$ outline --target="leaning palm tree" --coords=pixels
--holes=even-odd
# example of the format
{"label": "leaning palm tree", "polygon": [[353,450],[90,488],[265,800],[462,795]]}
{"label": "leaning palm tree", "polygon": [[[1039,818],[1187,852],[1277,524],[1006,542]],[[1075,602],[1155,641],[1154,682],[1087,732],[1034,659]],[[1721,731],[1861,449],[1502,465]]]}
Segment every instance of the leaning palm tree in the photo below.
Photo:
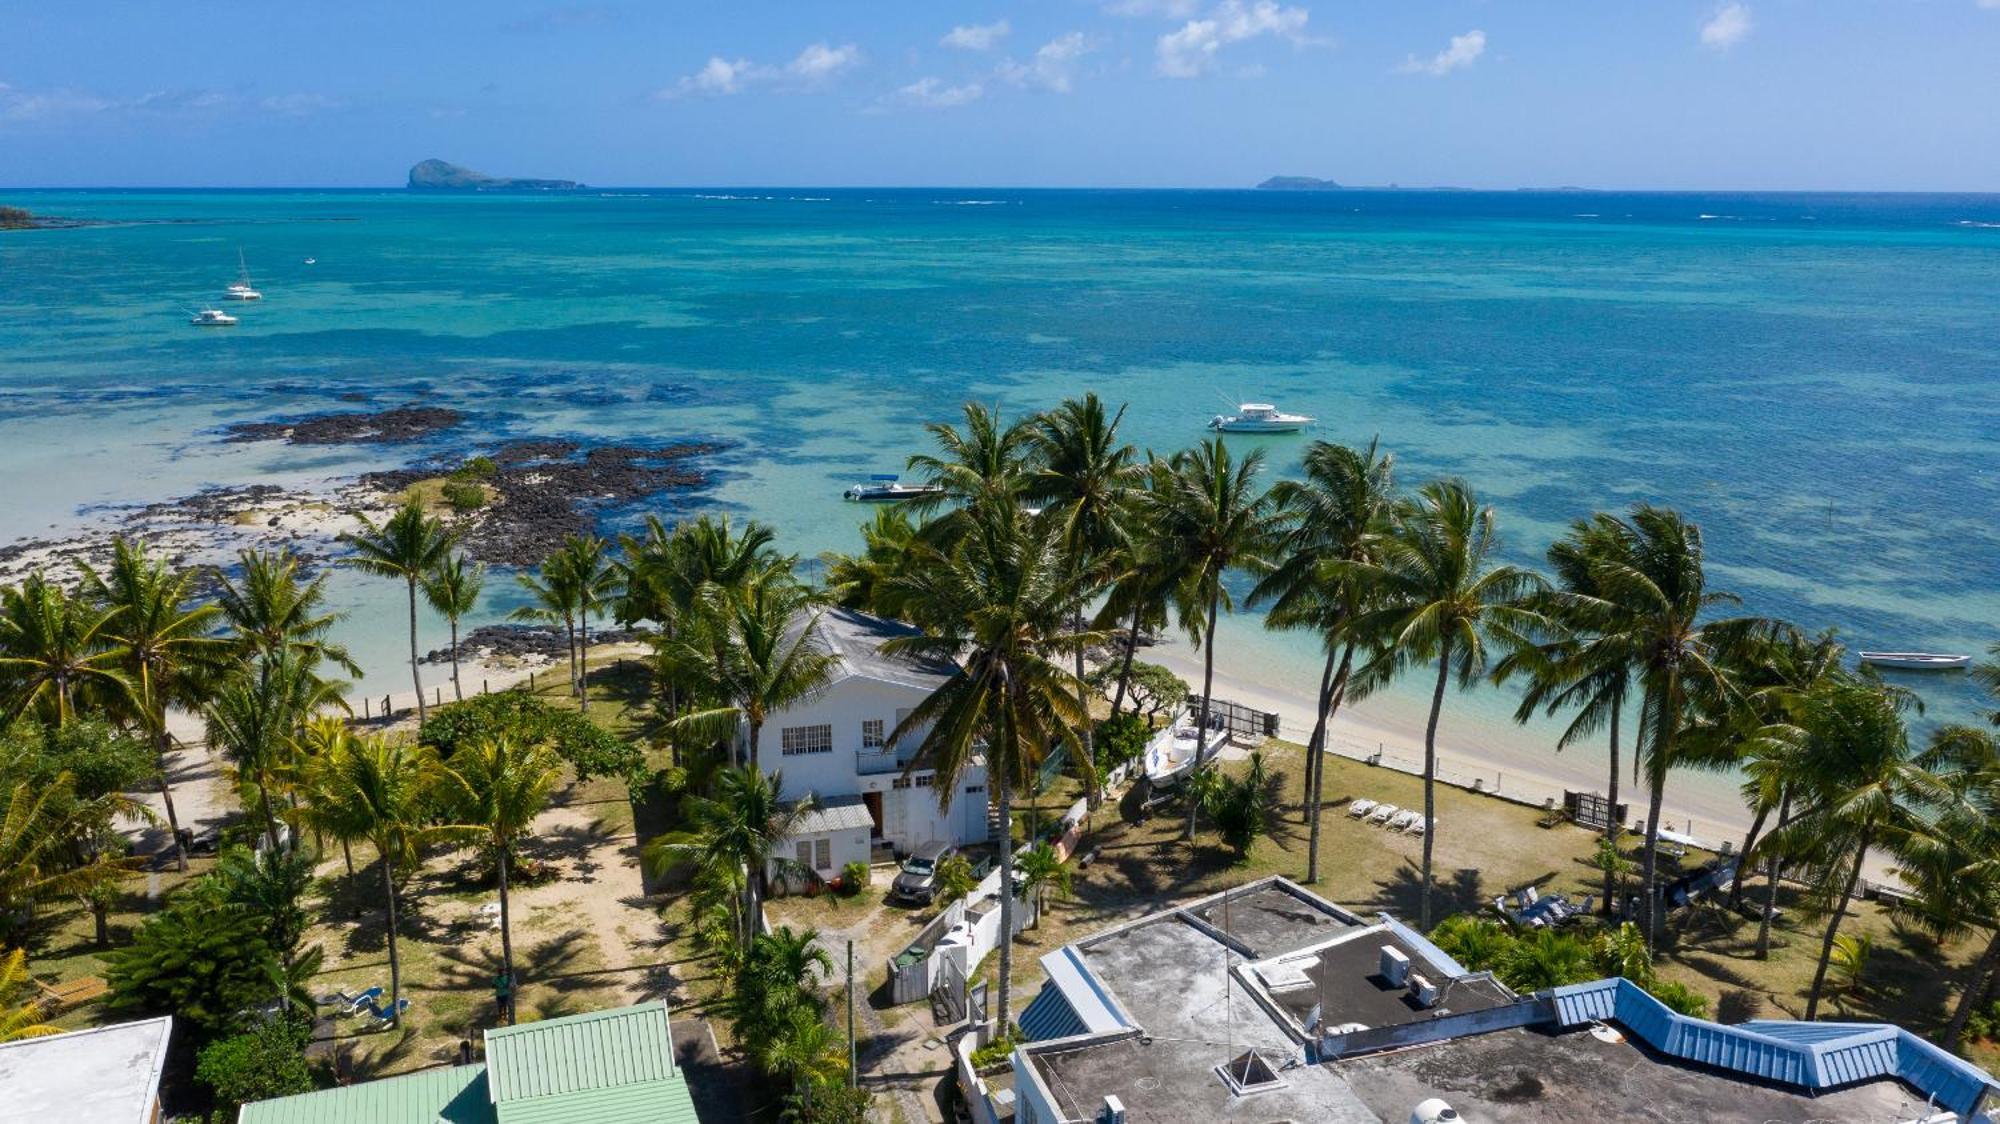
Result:
{"label": "leaning palm tree", "polygon": [[[673,681],[702,683],[717,698],[714,705],[693,710],[670,722],[670,729],[711,743],[729,741],[740,746],[739,764],[760,768],[760,734],[768,714],[819,693],[829,682],[840,661],[820,642],[820,617],[811,592],[784,575],[765,578],[744,589],[720,592],[705,606],[705,627],[685,630],[673,638],[662,638],[656,647],[658,668]],[[739,727],[747,733],[747,739],[736,739]]]}
{"label": "leaning palm tree", "polygon": [[32,708],[51,724],[65,725],[76,712],[80,701],[93,693],[130,698],[131,685],[121,669],[127,652],[112,639],[117,611],[70,594],[35,572],[19,586],[0,589],[0,719],[10,722]]}
{"label": "leaning palm tree", "polygon": [[166,758],[172,740],[166,725],[170,705],[197,709],[206,702],[229,642],[213,633],[220,609],[195,597],[195,573],[172,568],[123,536],[114,539],[111,564],[101,573],[85,567],[84,586],[90,596],[113,614],[107,632],[124,653],[123,670],[129,684],[134,716],[152,746],[158,767],[156,778],[181,872],[187,870],[187,852],[181,837]]}
{"label": "leaning palm tree", "polygon": [[[897,725],[892,742],[923,732],[911,769],[934,768],[940,800],[947,800],[981,755],[1000,813],[1001,932],[1014,932],[1015,884],[1012,801],[1017,786],[1030,783],[1051,744],[1076,745],[1088,716],[1078,701],[1076,676],[1063,665],[1076,648],[1099,642],[1101,634],[1071,631],[1075,613],[1090,588],[1087,577],[1073,569],[1057,524],[1028,517],[1012,503],[970,508],[964,533],[946,549],[925,545],[922,563],[901,582],[912,620],[924,633],[885,642],[884,653],[954,661],[954,673]],[[1012,940],[1001,940],[996,1018],[1003,1031],[1010,1023]]]}
{"label": "leaning palm tree", "polygon": [[1493,509],[1480,503],[1464,482],[1444,480],[1425,485],[1400,514],[1393,532],[1380,544],[1378,560],[1356,567],[1370,587],[1372,601],[1353,623],[1358,634],[1379,639],[1382,653],[1370,662],[1369,677],[1379,679],[1406,668],[1434,662],[1436,671],[1425,737],[1424,824],[1420,926],[1427,931],[1432,922],[1433,857],[1438,825],[1435,818],[1436,740],[1446,689],[1455,674],[1461,690],[1486,673],[1492,649],[1517,643],[1538,619],[1526,604],[1544,583],[1532,572],[1497,561],[1499,546]]}
{"label": "leaning palm tree", "polygon": [[1770,852],[1844,874],[1826,880],[1817,889],[1830,915],[1804,1017],[1815,1019],[1841,923],[1871,846],[1895,851],[1905,840],[1929,827],[1928,809],[1950,802],[1950,787],[1912,751],[1896,696],[1871,683],[1835,682],[1816,689],[1806,699],[1800,724],[1807,752],[1800,758],[1803,774],[1798,780],[1803,806],[1790,823],[1766,836]]}
{"label": "leaning palm tree", "polygon": [[767,775],[754,765],[719,770],[713,796],[689,796],[683,804],[688,830],[663,835],[648,843],[641,857],[653,875],[688,864],[721,870],[726,878],[741,874],[743,903],[738,940],[745,951],[762,928],[761,885],[766,871],[780,858],[777,849],[817,807],[817,801],[810,792],[791,802],[784,800],[782,772]]}
{"label": "leaning palm tree", "polygon": [[360,517],[363,532],[343,534],[340,539],[356,552],[345,564],[366,573],[405,581],[408,603],[410,666],[420,728],[427,719],[420,674],[417,608],[420,582],[449,556],[453,539],[440,520],[425,513],[421,504],[411,497],[380,527],[365,516]]}
{"label": "leaning palm tree", "polygon": [[[1146,518],[1155,522],[1163,578],[1171,581],[1181,625],[1204,654],[1204,679],[1198,710],[1196,769],[1203,768],[1208,757],[1218,612],[1235,606],[1224,579],[1231,570],[1262,568],[1270,545],[1269,496],[1255,485],[1264,460],[1260,449],[1235,462],[1220,435],[1190,450],[1178,451],[1167,463],[1151,463],[1152,485],[1142,496]],[[1194,838],[1198,804],[1189,800],[1187,838]]]}
{"label": "leaning palm tree", "polygon": [[339,692],[346,684],[321,680],[296,654],[262,658],[222,682],[205,709],[207,741],[234,765],[240,777],[255,787],[270,848],[279,847],[278,818],[270,795],[281,776],[297,756],[298,740],[308,720],[328,705],[340,705]]}
{"label": "leaning palm tree", "polygon": [[398,872],[414,866],[424,847],[448,835],[430,824],[437,804],[434,795],[436,756],[425,746],[377,737],[356,738],[342,750],[317,762],[311,786],[315,799],[337,807],[357,837],[371,841],[381,863],[385,896],[387,946],[390,970],[390,1025],[400,1025],[400,969],[396,907]]}
{"label": "leaning palm tree", "polygon": [[469,561],[464,554],[453,553],[441,560],[421,578],[421,586],[426,600],[432,609],[447,620],[450,634],[449,649],[455,702],[463,700],[460,672],[459,621],[474,611],[484,584],[485,567]]}
{"label": "leaning palm tree", "polygon": [[362,672],[343,647],[327,639],[342,614],[326,611],[325,573],[306,578],[303,560],[288,550],[274,552],[242,551],[236,576],[221,573],[217,603],[240,652],[246,657],[294,654],[309,669],[322,662],[330,663],[352,677]]}
{"label": "leaning palm tree", "polygon": [[517,986],[512,955],[508,879],[513,850],[519,839],[529,833],[537,816],[544,810],[562,775],[562,760],[543,744],[516,745],[502,736],[460,748],[441,769],[442,795],[459,838],[479,843],[493,854],[496,866],[502,941],[502,972],[507,984],[502,1016],[512,1024]]}
{"label": "leaning palm tree", "polygon": [[1319,635],[1325,654],[1313,730],[1307,745],[1305,800],[1309,834],[1307,883],[1318,881],[1326,745],[1331,719],[1357,686],[1352,680],[1355,657],[1364,640],[1351,627],[1367,603],[1368,587],[1362,566],[1374,560],[1394,513],[1393,456],[1379,452],[1373,441],[1365,451],[1316,440],[1305,453],[1303,479],[1282,481],[1270,491],[1283,535],[1271,552],[1270,567],[1250,594],[1250,604],[1269,603],[1268,626],[1311,630]]}
{"label": "leaning palm tree", "polygon": [[45,1014],[45,1006],[39,997],[31,996],[24,1002],[17,1002],[29,983],[25,949],[17,948],[0,955],[0,1043],[63,1033],[64,1029],[41,1021]]}

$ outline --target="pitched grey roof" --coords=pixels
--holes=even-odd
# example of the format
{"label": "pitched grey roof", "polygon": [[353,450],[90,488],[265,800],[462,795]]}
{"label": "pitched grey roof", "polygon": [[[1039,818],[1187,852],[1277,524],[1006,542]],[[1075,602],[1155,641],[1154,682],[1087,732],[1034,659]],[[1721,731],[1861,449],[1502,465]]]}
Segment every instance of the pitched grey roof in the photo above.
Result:
{"label": "pitched grey roof", "polygon": [[956,673],[956,666],[947,660],[883,654],[880,650],[882,644],[895,638],[921,635],[921,630],[903,623],[845,608],[833,608],[821,613],[816,634],[819,645],[841,661],[833,680],[857,676],[914,687],[928,691],[936,689]]}
{"label": "pitched grey roof", "polygon": [[860,795],[848,795],[823,798],[818,808],[806,815],[792,833],[791,838],[822,833],[873,827],[873,819]]}

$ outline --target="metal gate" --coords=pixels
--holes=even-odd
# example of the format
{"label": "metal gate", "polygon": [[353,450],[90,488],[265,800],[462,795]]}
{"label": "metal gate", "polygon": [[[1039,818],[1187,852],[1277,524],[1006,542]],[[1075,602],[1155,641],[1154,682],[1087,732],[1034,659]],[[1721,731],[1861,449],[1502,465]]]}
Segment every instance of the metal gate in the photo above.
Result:
{"label": "metal gate", "polygon": [[[1211,699],[1210,704],[1210,722],[1219,720],[1231,738],[1240,737],[1255,740],[1279,736],[1279,719],[1276,713],[1259,711],[1245,705],[1222,699]],[[1187,715],[1194,716],[1200,714],[1201,696],[1191,695],[1186,704]]]}

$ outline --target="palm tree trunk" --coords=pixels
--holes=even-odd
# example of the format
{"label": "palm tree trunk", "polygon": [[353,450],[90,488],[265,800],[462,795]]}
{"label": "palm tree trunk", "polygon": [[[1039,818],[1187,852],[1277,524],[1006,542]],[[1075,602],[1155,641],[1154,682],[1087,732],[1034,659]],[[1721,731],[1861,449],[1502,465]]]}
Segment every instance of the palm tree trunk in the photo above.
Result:
{"label": "palm tree trunk", "polygon": [[417,624],[417,590],[415,577],[411,576],[407,581],[409,616],[410,665],[417,706],[420,729],[427,720],[427,711],[422,694],[418,657]]}
{"label": "palm tree trunk", "polygon": [[512,1025],[515,1020],[517,986],[511,948],[509,877],[509,846],[503,844],[498,850],[498,883],[502,940],[503,976],[505,983],[505,998],[499,1013],[507,1025]]}
{"label": "palm tree trunk", "polygon": [[[1748,856],[1759,837],[1770,810],[1769,805],[1762,805],[1757,810],[1740,851],[1740,855]],[[1748,864],[1739,859],[1736,872],[1732,880],[1729,901],[1732,910],[1740,905],[1743,887],[1748,869]]]}
{"label": "palm tree trunk", "polygon": [[[1604,835],[1614,852],[1623,827],[1618,801],[1620,777],[1620,725],[1623,697],[1611,709],[1609,720],[1609,767],[1607,820]],[[1608,917],[1613,910],[1617,873],[1614,864],[1607,863],[1604,873],[1603,914]]]}
{"label": "palm tree trunk", "polygon": [[1145,603],[1141,600],[1134,606],[1123,652],[1121,669],[1111,709],[1113,715],[1119,713],[1128,691],[1139,636],[1141,615]]}
{"label": "palm tree trunk", "polygon": [[1649,800],[1645,846],[1642,858],[1641,919],[1649,952],[1654,948],[1658,931],[1663,921],[1664,910],[1656,899],[1658,843],[1658,834],[1664,796],[1665,769],[1656,769],[1649,781]]}
{"label": "palm tree trunk", "polygon": [[1001,831],[999,863],[1001,867],[999,965],[995,1027],[996,1036],[1005,1034],[1011,1024],[1010,999],[1012,962],[1014,895],[1013,847],[1011,824],[1012,800],[1012,783],[1007,768],[996,769]]}
{"label": "palm tree trunk", "polygon": [[[1198,710],[1197,754],[1193,768],[1182,784],[1189,784],[1206,765],[1213,682],[1215,638],[1214,632],[1219,603],[1220,588],[1219,583],[1211,592],[1207,609],[1204,633],[1204,674],[1202,700]],[[1199,801],[1195,799],[1190,788],[1188,803],[1188,821],[1185,838],[1191,841],[1195,838]]]}
{"label": "palm tree trunk", "polygon": [[[1776,854],[1772,854],[1767,861],[1767,878],[1766,899],[1760,922],[1756,948],[1756,959],[1768,959],[1770,948],[1770,932],[1779,890],[1781,858]],[[1781,798],[1777,828],[1782,830],[1789,818],[1790,798],[1789,793],[1783,793]]]}
{"label": "palm tree trunk", "polygon": [[165,728],[163,716],[156,726],[154,741],[157,769],[157,783],[170,829],[177,861],[177,871],[184,873],[188,870],[187,849],[182,838],[170,782],[167,775],[168,766],[166,757],[170,744],[170,736]]}
{"label": "palm tree trunk", "polygon": [[378,854],[383,869],[387,906],[387,946],[391,976],[390,999],[388,1009],[390,1026],[400,1027],[400,969],[397,939],[396,890],[393,875],[393,862],[378,846]]}
{"label": "palm tree trunk", "polygon": [[580,702],[580,709],[587,715],[588,703],[587,686],[588,612],[587,606],[580,614],[580,624],[578,654],[579,667],[577,681],[577,696]]}
{"label": "palm tree trunk", "polygon": [[759,746],[762,721],[753,721],[748,724],[749,730],[748,743],[746,747],[747,760],[741,763],[749,767],[761,768],[759,761]]}
{"label": "palm tree trunk", "polygon": [[1815,1019],[1823,985],[1829,967],[1831,951],[1848,902],[1860,877],[1872,836],[1872,831],[1864,831],[1857,846],[1855,857],[1842,894],[1835,900],[1824,938],[1804,1017],[1807,1022]]}
{"label": "palm tree trunk", "polygon": [[1946,1050],[1955,1053],[1971,1015],[1984,994],[1996,968],[2000,968],[2000,928],[1996,928],[1965,986],[1946,1028],[1941,1045]]}
{"label": "palm tree trunk", "polygon": [[454,615],[449,618],[450,636],[450,654],[455,701],[463,702],[460,676],[458,630],[458,617]]}
{"label": "palm tree trunk", "polygon": [[1437,832],[1434,808],[1436,765],[1436,735],[1448,679],[1451,644],[1448,636],[1440,643],[1439,666],[1426,731],[1424,781],[1424,835],[1420,905],[1420,931],[1428,932],[1432,926],[1432,892],[1434,843]]}
{"label": "palm tree trunk", "polygon": [[[1094,730],[1088,707],[1088,689],[1084,681],[1084,654],[1080,645],[1074,653],[1074,673],[1077,679],[1077,697],[1084,724],[1083,737],[1084,768],[1086,791],[1086,823],[1090,811],[1096,808],[1101,799],[1097,775],[1094,763]],[[1081,633],[1085,627],[1080,609],[1073,616],[1075,632]]]}
{"label": "palm tree trunk", "polygon": [[[1317,876],[1324,797],[1324,778],[1327,751],[1324,736],[1320,747],[1314,754],[1314,764],[1310,796],[1313,812],[1310,831],[1311,873],[1308,881],[1315,881]],[[1342,706],[1352,668],[1355,646],[1350,642],[1344,649],[1327,708],[1326,719],[1329,737],[1331,720]]]}
{"label": "palm tree trunk", "polygon": [[341,842],[346,873],[350,881],[354,877],[355,872],[350,843],[346,838],[342,838]]}
{"label": "palm tree trunk", "polygon": [[265,782],[260,771],[256,780],[262,817],[265,821],[267,832],[267,838],[273,857],[277,854],[280,845],[274,816]]}
{"label": "palm tree trunk", "polygon": [[571,695],[576,695],[578,680],[578,671],[576,649],[576,631],[574,613],[565,610],[564,619],[570,688]]}
{"label": "palm tree trunk", "polygon": [[[1319,750],[1323,747],[1334,676],[1338,659],[1338,651],[1329,648],[1317,697],[1316,720],[1307,744],[1304,781],[1304,797],[1301,810],[1301,825],[1310,824],[1315,819],[1312,798],[1313,783],[1319,768]],[[1308,874],[1307,882],[1316,881],[1316,876]],[[1316,871],[1316,860],[1308,864]]]}

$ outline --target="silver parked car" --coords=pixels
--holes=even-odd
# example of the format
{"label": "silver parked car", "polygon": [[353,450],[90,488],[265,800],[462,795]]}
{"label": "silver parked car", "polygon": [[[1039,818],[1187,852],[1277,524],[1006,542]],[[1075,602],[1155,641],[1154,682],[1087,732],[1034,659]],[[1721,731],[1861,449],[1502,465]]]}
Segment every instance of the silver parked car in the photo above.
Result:
{"label": "silver parked car", "polygon": [[953,845],[943,842],[931,841],[922,844],[912,850],[893,881],[889,896],[893,899],[926,906],[934,900],[938,891],[938,867],[957,851]]}

